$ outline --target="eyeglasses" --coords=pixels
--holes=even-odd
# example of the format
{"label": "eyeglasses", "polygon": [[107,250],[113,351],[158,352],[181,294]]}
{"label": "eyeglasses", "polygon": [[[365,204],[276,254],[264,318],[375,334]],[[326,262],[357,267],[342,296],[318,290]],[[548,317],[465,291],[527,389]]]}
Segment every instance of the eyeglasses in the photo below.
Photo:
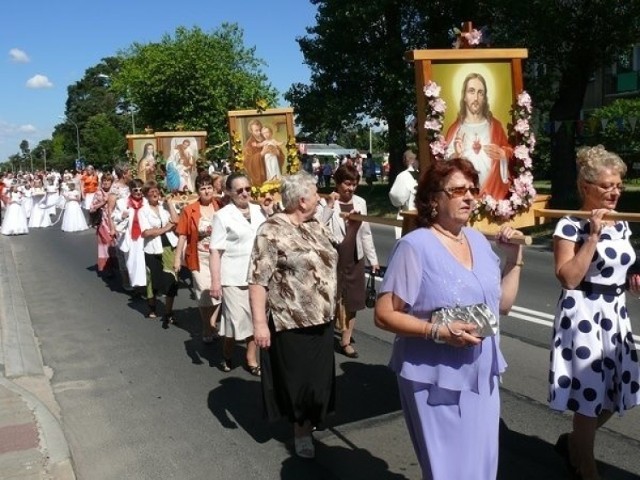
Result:
{"label": "eyeglasses", "polygon": [[251,193],[251,187],[243,187],[245,188],[240,188],[235,190],[235,193],[239,195],[243,193],[243,192],[247,193]]}
{"label": "eyeglasses", "polygon": [[450,198],[459,198],[465,196],[469,192],[475,197],[479,196],[480,190],[478,187],[473,186],[473,187],[460,186],[458,187],[452,187],[439,190],[439,192],[443,192]]}
{"label": "eyeglasses", "polygon": [[134,187],[136,188],[132,188],[131,191],[133,193],[140,193],[142,192],[142,188],[138,187]]}
{"label": "eyeglasses", "polygon": [[590,182],[586,182],[588,183],[595,186],[603,192],[605,193],[609,193],[617,189],[620,193],[624,192],[626,187],[622,184],[602,185]]}

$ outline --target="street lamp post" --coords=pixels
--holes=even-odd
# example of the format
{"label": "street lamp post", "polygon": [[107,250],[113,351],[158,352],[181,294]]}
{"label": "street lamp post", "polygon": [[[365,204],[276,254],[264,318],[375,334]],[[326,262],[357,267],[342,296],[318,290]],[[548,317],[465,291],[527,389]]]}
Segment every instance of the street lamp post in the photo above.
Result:
{"label": "street lamp post", "polygon": [[70,122],[75,126],[76,130],[76,134],[77,152],[77,160],[81,159],[80,158],[80,145],[79,128],[76,122],[75,122],[67,117],[60,116],[62,117],[59,118],[65,119],[65,120]]}
{"label": "street lamp post", "polygon": [[130,109],[132,124],[132,132],[135,136],[136,132],[135,126],[134,111],[135,110],[132,104],[129,108]]}
{"label": "street lamp post", "polygon": [[369,124],[369,153],[373,154],[372,143],[372,126],[373,125]]}

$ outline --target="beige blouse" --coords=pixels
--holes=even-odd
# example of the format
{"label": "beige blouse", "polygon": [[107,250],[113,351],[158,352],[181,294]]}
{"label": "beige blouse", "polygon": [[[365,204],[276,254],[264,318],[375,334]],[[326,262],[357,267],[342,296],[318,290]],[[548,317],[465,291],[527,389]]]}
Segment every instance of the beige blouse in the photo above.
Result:
{"label": "beige blouse", "polygon": [[336,302],[336,290],[337,278],[336,273],[338,254],[332,242],[331,232],[314,219],[297,226],[290,223],[284,214],[278,214],[268,219],[258,230],[251,257],[248,276],[248,283],[264,286],[267,290],[267,306],[271,311],[276,331],[280,331],[323,324],[333,320]]}

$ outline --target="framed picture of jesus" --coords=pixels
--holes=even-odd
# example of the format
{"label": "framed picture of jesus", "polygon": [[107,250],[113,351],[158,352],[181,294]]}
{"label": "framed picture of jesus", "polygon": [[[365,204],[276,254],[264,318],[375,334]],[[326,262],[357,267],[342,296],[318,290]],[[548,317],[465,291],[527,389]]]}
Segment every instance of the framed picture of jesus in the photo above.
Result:
{"label": "framed picture of jesus", "polygon": [[[416,64],[416,93],[418,126],[425,125],[430,100],[425,93],[425,87],[437,84],[441,105],[446,106],[440,132],[444,141],[441,156],[444,160],[462,156],[472,162],[478,172],[481,194],[498,201],[508,198],[513,179],[517,176],[513,168],[514,151],[516,140],[510,129],[512,122],[511,111],[518,95],[523,89],[521,60],[527,57],[527,49],[459,49],[455,50],[415,50],[407,53],[407,58]],[[433,154],[427,129],[418,127],[418,140],[420,164],[422,171],[432,160]]]}

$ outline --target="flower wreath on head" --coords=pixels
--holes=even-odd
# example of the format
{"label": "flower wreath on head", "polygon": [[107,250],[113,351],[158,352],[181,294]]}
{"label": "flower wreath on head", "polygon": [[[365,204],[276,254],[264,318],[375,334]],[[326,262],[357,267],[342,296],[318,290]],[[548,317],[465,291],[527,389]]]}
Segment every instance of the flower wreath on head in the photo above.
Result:
{"label": "flower wreath on head", "polygon": [[[517,141],[511,161],[512,171],[516,174],[509,189],[509,196],[505,199],[496,199],[485,193],[476,203],[472,218],[476,220],[486,216],[495,221],[508,221],[518,214],[525,211],[532,205],[536,192],[533,186],[533,176],[531,172],[532,162],[531,155],[534,150],[536,142],[535,136],[530,127],[532,112],[532,100],[527,92],[523,91],[517,97],[516,102],[511,111],[513,118],[513,124],[509,124],[509,137],[516,137]],[[444,116],[446,111],[446,104],[440,97],[441,86],[432,81],[428,81],[424,88],[424,93],[427,98],[426,120],[424,126],[427,131],[427,136],[432,156],[436,160],[444,160],[446,152],[448,146],[442,133]]]}

